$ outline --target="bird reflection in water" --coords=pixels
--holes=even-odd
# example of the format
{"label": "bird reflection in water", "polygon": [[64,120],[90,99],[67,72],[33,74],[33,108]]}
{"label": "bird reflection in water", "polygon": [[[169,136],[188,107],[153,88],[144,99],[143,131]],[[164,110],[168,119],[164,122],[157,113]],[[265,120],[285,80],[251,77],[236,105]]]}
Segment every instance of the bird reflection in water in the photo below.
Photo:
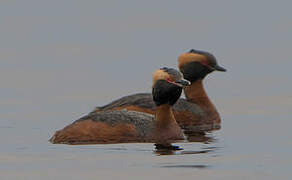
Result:
{"label": "bird reflection in water", "polygon": [[[190,150],[185,150],[179,146],[173,145],[168,147],[160,146],[155,144],[155,148],[154,153],[158,155],[176,155],[195,154],[203,154],[212,152],[216,150],[218,148],[216,147],[208,147],[204,148],[201,150],[194,151]],[[196,142],[200,143],[209,144],[216,142],[216,138],[209,133],[201,132],[183,132],[187,135],[187,139],[186,142]]]}

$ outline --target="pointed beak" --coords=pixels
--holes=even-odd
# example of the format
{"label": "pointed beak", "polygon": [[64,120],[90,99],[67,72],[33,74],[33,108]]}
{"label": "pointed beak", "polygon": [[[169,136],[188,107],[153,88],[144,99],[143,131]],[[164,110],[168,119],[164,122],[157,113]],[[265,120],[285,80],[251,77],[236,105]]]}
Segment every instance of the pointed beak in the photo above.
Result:
{"label": "pointed beak", "polygon": [[215,69],[214,70],[225,72],[228,71],[226,69],[218,65],[213,66],[215,67],[211,67]]}
{"label": "pointed beak", "polygon": [[189,81],[185,79],[179,79],[181,80],[177,80],[175,83],[182,87],[188,86],[191,85],[190,81]]}

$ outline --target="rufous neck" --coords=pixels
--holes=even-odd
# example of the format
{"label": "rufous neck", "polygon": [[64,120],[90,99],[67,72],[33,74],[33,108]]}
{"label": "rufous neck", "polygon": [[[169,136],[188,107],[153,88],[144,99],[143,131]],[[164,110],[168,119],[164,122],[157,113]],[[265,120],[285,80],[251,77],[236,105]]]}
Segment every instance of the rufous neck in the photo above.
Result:
{"label": "rufous neck", "polygon": [[158,129],[160,128],[167,127],[169,124],[176,123],[176,121],[172,110],[172,106],[167,104],[164,104],[157,107],[156,108],[155,116],[156,120],[156,124]]}
{"label": "rufous neck", "polygon": [[198,105],[206,112],[211,115],[218,116],[219,118],[219,114],[216,109],[212,102],[210,100],[204,88],[203,84],[203,80],[198,80],[194,82],[193,81],[191,85],[184,88],[184,92],[186,97],[188,101],[194,103]]}
{"label": "rufous neck", "polygon": [[176,140],[180,140],[184,139],[183,133],[182,133],[181,129],[177,123],[175,119],[174,114],[172,110],[172,106],[167,104],[165,104],[157,107],[156,108],[155,118],[156,120],[155,124],[156,124],[154,135],[155,143],[164,145],[169,146],[172,142]]}

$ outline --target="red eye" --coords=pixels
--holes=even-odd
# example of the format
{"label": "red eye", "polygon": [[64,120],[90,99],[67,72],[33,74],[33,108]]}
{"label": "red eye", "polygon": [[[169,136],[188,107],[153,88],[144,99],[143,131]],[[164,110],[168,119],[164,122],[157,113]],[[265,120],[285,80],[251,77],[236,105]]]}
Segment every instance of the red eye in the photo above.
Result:
{"label": "red eye", "polygon": [[215,69],[206,61],[201,61],[200,63],[205,66],[212,70]]}
{"label": "red eye", "polygon": [[169,82],[174,82],[169,78],[167,78],[168,83]]}
{"label": "red eye", "polygon": [[207,61],[202,61],[200,62],[202,65],[209,66]]}

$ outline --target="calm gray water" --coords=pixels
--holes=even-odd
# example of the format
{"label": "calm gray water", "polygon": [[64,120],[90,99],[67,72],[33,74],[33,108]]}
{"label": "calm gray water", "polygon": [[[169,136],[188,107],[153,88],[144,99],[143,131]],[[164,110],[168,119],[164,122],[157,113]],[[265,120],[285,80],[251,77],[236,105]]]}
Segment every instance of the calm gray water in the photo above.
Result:
{"label": "calm gray water", "polygon": [[[25,179],[35,180],[42,179],[166,179],[257,179],[286,180],[291,179],[292,150],[291,131],[292,87],[291,83],[292,17],[290,1],[206,1],[104,1],[5,1],[0,2],[1,27],[0,32],[0,80],[1,84],[0,103],[0,180]],[[57,145],[50,144],[48,140],[54,132],[89,112],[96,106],[105,104],[119,97],[138,92],[151,92],[151,75],[154,70],[163,66],[176,67],[176,60],[179,54],[192,48],[211,51],[217,58],[219,63],[229,71],[225,73],[216,72],[206,78],[205,83],[207,91],[222,116],[222,129],[207,135],[210,141],[193,143],[176,143],[185,149],[171,153],[156,153],[152,144],[85,145],[81,146]]]}

